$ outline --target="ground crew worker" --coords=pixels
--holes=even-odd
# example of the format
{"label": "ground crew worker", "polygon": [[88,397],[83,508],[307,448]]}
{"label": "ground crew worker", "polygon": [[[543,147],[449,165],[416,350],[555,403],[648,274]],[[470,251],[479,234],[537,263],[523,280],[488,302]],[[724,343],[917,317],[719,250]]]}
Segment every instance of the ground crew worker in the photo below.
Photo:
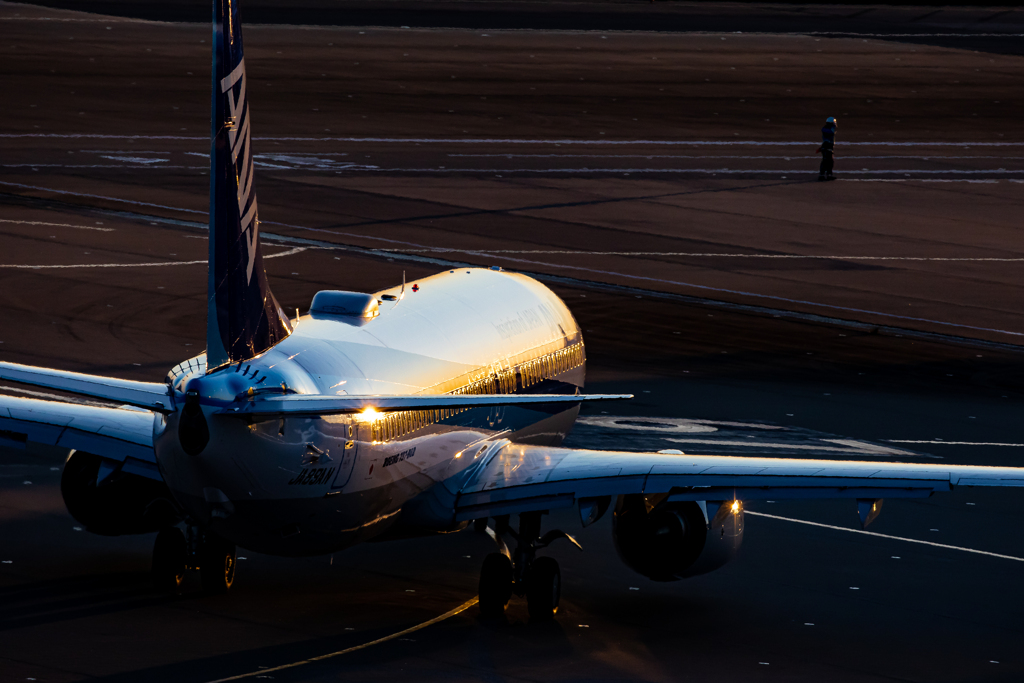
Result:
{"label": "ground crew worker", "polygon": [[833,117],[828,117],[825,126],[821,129],[822,137],[822,145],[815,151],[822,154],[822,159],[819,170],[819,181],[834,180],[833,170],[835,134],[837,129],[837,120]]}

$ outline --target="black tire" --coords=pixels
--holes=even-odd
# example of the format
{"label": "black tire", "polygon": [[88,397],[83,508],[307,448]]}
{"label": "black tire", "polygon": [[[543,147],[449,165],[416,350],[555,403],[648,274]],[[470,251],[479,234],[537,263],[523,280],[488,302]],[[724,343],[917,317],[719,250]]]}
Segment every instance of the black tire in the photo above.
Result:
{"label": "black tire", "polygon": [[540,557],[535,560],[530,567],[527,579],[527,598],[529,614],[532,620],[541,621],[552,620],[559,609],[561,582],[559,564],[551,557]]}
{"label": "black tire", "polygon": [[175,527],[168,527],[160,531],[155,539],[152,560],[152,579],[154,588],[159,592],[170,593],[176,593],[181,587],[185,577],[187,558],[187,547],[185,537],[181,530]]}
{"label": "black tire", "polygon": [[486,557],[481,570],[479,586],[479,603],[481,614],[485,617],[498,617],[503,615],[513,591],[513,568],[511,560],[502,553],[491,553]]}
{"label": "black tire", "polygon": [[236,562],[236,550],[235,545],[207,531],[200,552],[200,574],[203,591],[208,594],[226,594],[233,584],[235,578]]}

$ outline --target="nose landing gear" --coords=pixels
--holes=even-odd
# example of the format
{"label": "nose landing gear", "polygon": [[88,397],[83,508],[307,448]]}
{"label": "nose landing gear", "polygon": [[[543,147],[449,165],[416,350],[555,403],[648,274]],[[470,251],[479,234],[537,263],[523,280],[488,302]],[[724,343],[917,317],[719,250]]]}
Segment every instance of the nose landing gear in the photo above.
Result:
{"label": "nose landing gear", "polygon": [[236,560],[235,545],[209,531],[205,531],[189,526],[186,534],[176,527],[168,527],[158,533],[154,546],[152,565],[152,579],[155,590],[167,593],[176,593],[182,588],[187,570],[199,570],[202,590],[208,594],[224,594],[232,587],[235,578]]}
{"label": "nose landing gear", "polygon": [[[536,552],[559,538],[565,538],[582,550],[578,542],[567,534],[559,530],[552,530],[540,537],[540,522],[543,512],[521,513],[518,534],[510,528],[508,515],[495,518],[495,529],[490,528],[485,520],[478,520],[477,529],[486,532],[498,545],[500,552],[489,554],[485,559],[481,572],[479,587],[479,604],[483,617],[496,617],[503,614],[512,595],[526,596],[530,619],[536,621],[545,621],[553,619],[559,608],[561,585],[560,567],[552,557],[536,557]],[[501,537],[507,533],[517,542],[515,552],[510,554]]]}

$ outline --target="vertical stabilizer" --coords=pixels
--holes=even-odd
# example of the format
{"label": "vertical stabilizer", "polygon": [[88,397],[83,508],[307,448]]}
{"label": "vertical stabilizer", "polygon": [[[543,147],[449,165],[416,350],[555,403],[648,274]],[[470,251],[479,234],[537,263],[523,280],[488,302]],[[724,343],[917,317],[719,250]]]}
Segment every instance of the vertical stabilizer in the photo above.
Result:
{"label": "vertical stabilizer", "polygon": [[257,200],[253,182],[253,157],[251,145],[251,116],[247,98],[246,78],[238,0],[214,0],[213,37],[212,121],[207,349],[207,371],[232,363],[252,358],[284,339],[291,331],[289,321],[270,290],[264,269],[258,234]]}

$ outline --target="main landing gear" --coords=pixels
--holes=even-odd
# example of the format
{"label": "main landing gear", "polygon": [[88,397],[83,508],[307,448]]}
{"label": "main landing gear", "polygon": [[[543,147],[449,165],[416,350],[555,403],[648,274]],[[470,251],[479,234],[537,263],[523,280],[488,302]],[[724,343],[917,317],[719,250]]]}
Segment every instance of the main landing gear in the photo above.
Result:
{"label": "main landing gear", "polygon": [[[526,597],[530,618],[536,621],[550,621],[558,611],[561,587],[561,577],[558,563],[551,557],[536,557],[536,551],[546,547],[559,538],[565,538],[582,550],[578,542],[567,534],[559,530],[552,530],[540,537],[540,524],[542,512],[521,513],[518,533],[510,528],[508,515],[495,518],[495,529],[489,528],[486,519],[477,521],[477,529],[486,533],[497,543],[500,552],[488,554],[481,570],[479,589],[479,606],[484,617],[498,617],[503,614],[513,594]],[[517,541],[515,552],[510,554],[502,538],[505,533]]]}
{"label": "main landing gear", "polygon": [[205,531],[189,526],[186,533],[176,527],[168,527],[159,532],[154,544],[152,567],[152,579],[155,590],[167,593],[176,593],[182,588],[187,570],[199,570],[202,590],[208,594],[225,594],[234,583],[236,564],[236,550],[234,545],[209,531]]}

